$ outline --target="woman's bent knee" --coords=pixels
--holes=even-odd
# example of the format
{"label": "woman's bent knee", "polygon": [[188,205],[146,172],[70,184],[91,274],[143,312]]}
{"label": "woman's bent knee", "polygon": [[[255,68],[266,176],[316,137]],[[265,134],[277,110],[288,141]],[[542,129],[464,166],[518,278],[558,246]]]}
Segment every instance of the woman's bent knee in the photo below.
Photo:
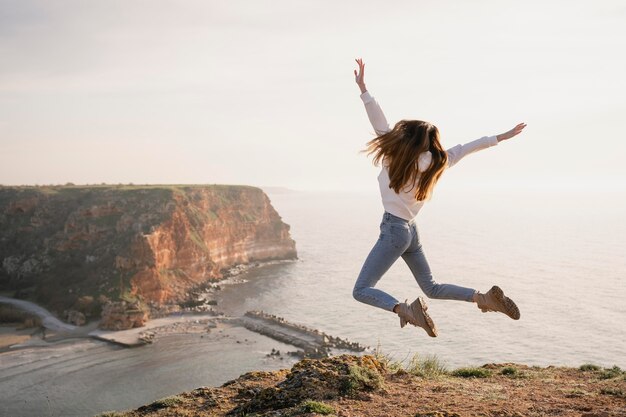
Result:
{"label": "woman's bent knee", "polygon": [[358,301],[361,301],[363,295],[362,292],[363,287],[354,287],[352,293],[354,299]]}
{"label": "woman's bent knee", "polygon": [[436,299],[441,298],[441,295],[440,286],[437,284],[430,286],[422,289],[424,293],[428,298],[432,299]]}

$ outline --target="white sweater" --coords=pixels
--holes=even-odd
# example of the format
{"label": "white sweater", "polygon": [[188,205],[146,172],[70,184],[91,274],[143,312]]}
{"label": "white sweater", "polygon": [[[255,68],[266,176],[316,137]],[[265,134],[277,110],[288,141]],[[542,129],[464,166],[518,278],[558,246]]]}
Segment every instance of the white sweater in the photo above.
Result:
{"label": "white sweater", "polygon": [[[383,160],[381,171],[378,177],[379,185],[383,206],[386,211],[394,215],[409,221],[414,219],[423,205],[425,201],[417,201],[414,195],[415,189],[411,190],[407,187],[400,193],[396,193],[393,189],[389,188],[390,180],[387,166]],[[448,157],[448,168],[453,166],[461,159],[469,154],[498,144],[497,136],[486,136],[462,145],[460,144],[446,150]],[[391,130],[382,110],[374,98],[366,91],[360,95],[366,109],[368,117],[377,135],[381,135]],[[425,152],[419,155],[418,164],[418,168],[420,172],[424,172],[430,164],[432,156],[430,152]]]}

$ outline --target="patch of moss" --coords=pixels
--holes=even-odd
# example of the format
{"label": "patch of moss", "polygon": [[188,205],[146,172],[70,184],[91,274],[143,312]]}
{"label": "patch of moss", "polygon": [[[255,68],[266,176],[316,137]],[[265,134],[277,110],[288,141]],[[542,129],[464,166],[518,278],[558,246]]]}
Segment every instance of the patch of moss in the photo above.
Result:
{"label": "patch of moss", "polygon": [[532,374],[521,370],[515,367],[511,366],[507,366],[500,370],[500,374],[507,377],[515,379],[530,378]]}
{"label": "patch of moss", "polygon": [[584,364],[580,366],[579,369],[580,370],[584,372],[591,371],[599,371],[601,368],[598,366],[594,364]]}
{"label": "patch of moss", "polygon": [[120,295],[119,299],[122,301],[126,301],[128,303],[137,303],[138,307],[142,310],[147,311],[148,309],[144,300],[141,296],[141,295],[131,293],[130,290],[126,290]]}
{"label": "patch of moss", "polygon": [[492,372],[488,369],[484,368],[472,367],[462,368],[457,369],[452,372],[452,376],[466,378],[486,378],[491,376]]}
{"label": "patch of moss", "polygon": [[184,398],[175,395],[175,396],[166,397],[155,401],[148,406],[154,409],[155,409],[171,407],[184,403]]}
{"label": "patch of moss", "polygon": [[503,368],[500,372],[500,374],[508,376],[514,376],[518,374],[519,372],[517,368],[510,366]]}
{"label": "patch of moss", "polygon": [[311,400],[307,400],[300,405],[300,412],[307,413],[315,413],[325,415],[331,414],[335,412],[334,408],[328,405],[321,402]]}
{"label": "patch of moss", "polygon": [[348,370],[348,375],[341,387],[344,394],[349,395],[353,395],[363,390],[373,391],[382,388],[384,384],[384,378],[375,370],[370,368],[357,365],[351,365]]}
{"label": "patch of moss", "polygon": [[274,386],[265,388],[256,393],[247,403],[241,404],[232,410],[231,414],[239,415],[243,413],[257,413],[294,407],[298,408],[303,401],[320,401],[335,398],[341,395],[355,394],[362,390],[374,390],[383,386],[383,375],[387,369],[371,355],[358,356],[350,355],[340,355],[321,359],[304,359],[295,364],[288,373],[285,379]]}

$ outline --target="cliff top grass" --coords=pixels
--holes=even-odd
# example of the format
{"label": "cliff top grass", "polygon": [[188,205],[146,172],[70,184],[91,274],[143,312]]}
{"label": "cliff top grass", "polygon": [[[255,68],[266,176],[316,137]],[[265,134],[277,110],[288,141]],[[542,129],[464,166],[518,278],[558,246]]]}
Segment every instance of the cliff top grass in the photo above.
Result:
{"label": "cliff top grass", "polygon": [[131,411],[111,412],[102,415],[131,417],[142,416],[311,416],[324,415],[370,417],[384,415],[389,417],[404,416],[528,416],[623,416],[626,410],[626,373],[617,367],[608,368],[586,365],[576,368],[550,366],[546,368],[507,363],[447,370],[436,357],[413,357],[406,366],[378,353],[374,355],[343,355],[320,359],[305,359],[297,363],[290,369],[268,372],[261,371],[249,372],[218,387],[203,387],[155,402]]}

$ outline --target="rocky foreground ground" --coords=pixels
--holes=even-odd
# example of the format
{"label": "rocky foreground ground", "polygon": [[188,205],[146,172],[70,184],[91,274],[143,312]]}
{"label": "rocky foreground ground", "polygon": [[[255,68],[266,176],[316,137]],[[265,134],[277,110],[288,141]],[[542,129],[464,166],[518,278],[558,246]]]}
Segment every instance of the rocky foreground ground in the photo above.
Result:
{"label": "rocky foreground ground", "polygon": [[435,417],[468,416],[575,416],[598,417],[626,416],[626,373],[617,367],[603,368],[592,365],[584,365],[578,368],[549,367],[545,368],[511,364],[490,364],[477,368],[464,368],[447,372],[435,358],[414,359],[410,364],[403,366],[381,355],[342,355],[321,359],[303,359],[290,369],[270,372],[249,372],[218,387],[202,387],[195,390],[159,400],[131,411],[105,413],[101,416],[294,416],[313,416],[326,415],[358,417],[430,416]]}

